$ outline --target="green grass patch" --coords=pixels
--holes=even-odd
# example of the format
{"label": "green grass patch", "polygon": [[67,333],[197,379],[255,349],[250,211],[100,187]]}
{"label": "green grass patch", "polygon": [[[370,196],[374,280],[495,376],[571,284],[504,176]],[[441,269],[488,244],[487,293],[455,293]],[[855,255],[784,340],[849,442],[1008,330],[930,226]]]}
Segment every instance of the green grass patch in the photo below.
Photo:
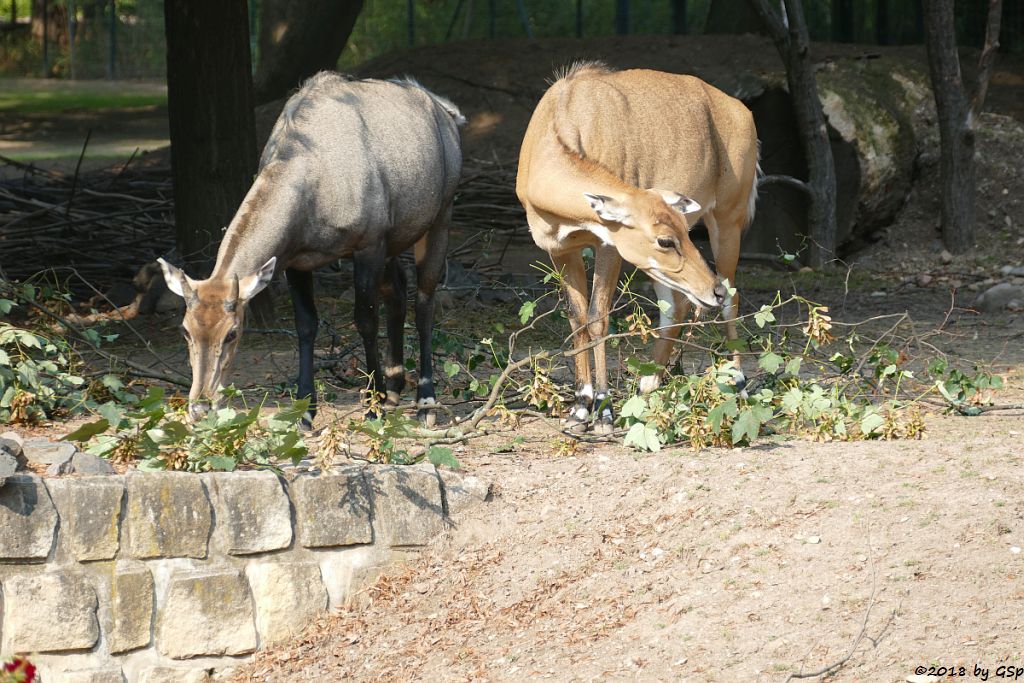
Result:
{"label": "green grass patch", "polygon": [[158,92],[114,92],[90,91],[66,87],[55,81],[53,89],[41,90],[33,88],[19,88],[16,81],[12,88],[10,83],[0,84],[0,112],[41,113],[55,113],[71,111],[124,109],[166,105],[166,94]]}

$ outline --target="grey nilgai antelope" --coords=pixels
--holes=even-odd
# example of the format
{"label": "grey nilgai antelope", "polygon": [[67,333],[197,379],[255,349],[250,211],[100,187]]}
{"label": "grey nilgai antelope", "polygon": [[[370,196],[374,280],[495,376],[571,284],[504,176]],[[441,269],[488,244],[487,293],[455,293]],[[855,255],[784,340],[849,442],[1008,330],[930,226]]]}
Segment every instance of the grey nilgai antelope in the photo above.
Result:
{"label": "grey nilgai antelope", "polygon": [[[734,285],[742,233],[752,220],[757,193],[758,143],[752,115],[745,105],[697,78],[646,70],[615,71],[595,62],[574,65],[548,89],[535,109],[521,148],[516,189],[536,244],[549,253],[555,270],[561,270],[575,346],[576,402],[567,420],[572,428],[588,424],[596,409],[596,431],[610,431],[613,419],[609,401],[606,354],[603,342],[593,346],[593,374],[588,353],[578,351],[607,334],[609,314],[623,258],[645,272],[652,279],[658,299],[664,302],[654,353],[654,362],[664,367],[691,305],[723,309],[729,340],[735,340],[738,296],[730,296],[723,279]],[[718,276],[712,272],[688,237],[689,229],[701,218],[708,230]],[[589,246],[595,253],[593,292],[589,295],[582,250]],[[660,374],[641,377],[640,391],[650,392],[660,384]],[[738,353],[733,360],[742,384]]]}
{"label": "grey nilgai antelope", "polygon": [[[435,290],[444,266],[452,201],[460,175],[462,159],[458,126],[466,122],[455,105],[411,80],[357,80],[325,71],[313,77],[286,103],[262,154],[258,175],[223,237],[211,277],[197,282],[161,259],[166,284],[187,301],[182,327],[193,372],[188,414],[196,420],[216,404],[242,333],[246,303],[269,284],[276,270],[285,269],[294,308],[299,350],[298,396],[311,398],[310,422],[317,408],[313,377],[313,346],[318,324],[313,294],[312,270],[342,257],[351,257],[354,264],[356,326],[364,344],[368,372],[376,391],[387,394],[388,403],[396,403],[404,386],[403,333],[406,311],[406,278],[396,256],[413,246],[417,281],[415,315],[420,351],[420,373],[417,398],[422,418],[433,419],[429,406],[435,402],[431,344]],[[382,375],[377,346],[379,296],[386,307],[388,339],[386,365]]]}

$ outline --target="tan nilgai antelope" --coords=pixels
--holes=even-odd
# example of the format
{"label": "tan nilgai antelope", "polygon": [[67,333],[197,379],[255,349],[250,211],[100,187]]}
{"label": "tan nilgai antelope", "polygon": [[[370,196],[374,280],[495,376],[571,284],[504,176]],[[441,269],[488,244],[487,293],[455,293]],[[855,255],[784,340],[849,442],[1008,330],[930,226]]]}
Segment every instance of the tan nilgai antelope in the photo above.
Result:
{"label": "tan nilgai antelope", "polygon": [[[312,349],[319,321],[314,303],[312,270],[344,256],[354,259],[356,326],[361,336],[374,389],[396,403],[404,386],[403,333],[406,310],[406,278],[396,256],[413,246],[417,272],[416,324],[420,343],[420,374],[417,397],[423,418],[433,419],[429,406],[435,402],[431,344],[435,290],[444,265],[452,200],[460,177],[462,158],[458,128],[465,120],[454,105],[410,80],[355,80],[326,71],[313,77],[286,103],[263,152],[258,175],[223,237],[211,277],[197,282],[161,259],[167,286],[186,300],[183,327],[193,372],[188,414],[196,420],[217,403],[225,375],[241,338],[246,303],[270,282],[276,270],[285,269],[294,307],[299,349],[298,396],[312,400],[308,423],[316,413]],[[388,348],[387,365],[382,375],[377,349],[378,303],[381,294],[387,311]]]}
{"label": "tan nilgai antelope", "polygon": [[[663,369],[691,305],[724,309],[728,339],[736,339],[735,318],[739,297],[729,297],[725,280],[734,285],[742,233],[753,219],[758,173],[758,142],[752,115],[742,103],[697,78],[646,70],[613,71],[598,63],[576,64],[550,87],[536,107],[522,144],[516,188],[536,244],[550,254],[554,268],[561,271],[574,336],[576,401],[568,420],[570,427],[588,423],[596,408],[596,431],[608,432],[612,426],[604,343],[593,346],[594,370],[592,374],[589,354],[579,350],[604,336],[623,258],[651,277],[659,300],[664,302],[653,358]],[[712,272],[688,237],[688,230],[701,218],[707,227],[718,275]],[[593,291],[589,296],[582,250],[590,246],[595,252]],[[641,378],[640,391],[648,392],[660,385],[660,374]]]}

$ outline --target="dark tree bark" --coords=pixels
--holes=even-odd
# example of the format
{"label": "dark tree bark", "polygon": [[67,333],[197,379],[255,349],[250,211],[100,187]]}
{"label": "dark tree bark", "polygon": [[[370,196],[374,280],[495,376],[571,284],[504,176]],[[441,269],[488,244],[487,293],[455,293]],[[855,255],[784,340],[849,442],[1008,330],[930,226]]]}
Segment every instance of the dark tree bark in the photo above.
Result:
{"label": "dark tree bark", "polygon": [[672,33],[678,35],[684,35],[688,33],[687,9],[687,0],[671,0],[671,9]]}
{"label": "dark tree bark", "polygon": [[929,66],[938,119],[941,149],[940,167],[941,179],[941,222],[943,243],[952,253],[962,253],[974,246],[975,189],[975,140],[974,123],[983,105],[989,77],[998,43],[1003,0],[990,0],[985,42],[974,97],[969,97],[965,89],[957,50],[953,0],[924,0],[924,24]]}
{"label": "dark tree bark", "polygon": [[257,156],[247,10],[246,0],[168,0],[164,3],[167,55],[168,113],[169,117],[177,242],[179,252],[193,276],[208,274],[221,236],[251,185],[257,168]]}
{"label": "dark tree bark", "polygon": [[849,43],[854,41],[854,5],[853,0],[832,0],[831,7],[831,31],[833,42]]}
{"label": "dark tree bark", "polygon": [[705,27],[705,34],[766,34],[765,26],[758,15],[747,0],[711,0]]}
{"label": "dark tree bark", "polygon": [[258,68],[254,77],[255,99],[260,104],[282,98],[300,85],[307,78],[322,70],[335,68],[363,5],[363,0],[263,0],[259,41],[260,53]]}
{"label": "dark tree bark", "polygon": [[751,6],[757,13],[770,33],[786,66],[787,77],[802,145],[808,166],[808,180],[806,188],[810,198],[808,216],[811,245],[808,255],[808,264],[816,268],[828,268],[835,258],[837,228],[835,167],[825,119],[818,93],[814,65],[810,56],[808,32],[800,0],[785,0],[786,23],[776,14],[767,0],[749,0]]}

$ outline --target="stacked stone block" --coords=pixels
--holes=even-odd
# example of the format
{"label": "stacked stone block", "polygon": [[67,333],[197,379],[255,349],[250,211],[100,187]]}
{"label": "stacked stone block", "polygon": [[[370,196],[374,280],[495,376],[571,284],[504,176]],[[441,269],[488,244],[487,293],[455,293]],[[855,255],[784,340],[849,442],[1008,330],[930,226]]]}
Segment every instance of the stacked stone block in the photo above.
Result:
{"label": "stacked stone block", "polygon": [[478,480],[427,468],[365,465],[283,477],[268,471],[196,474],[155,473],[48,479],[31,476],[10,477],[0,489],[0,656],[31,654],[47,682],[202,681],[247,661],[260,647],[294,637],[315,617],[345,602],[393,559],[425,544],[463,511],[487,498],[487,487]]}

